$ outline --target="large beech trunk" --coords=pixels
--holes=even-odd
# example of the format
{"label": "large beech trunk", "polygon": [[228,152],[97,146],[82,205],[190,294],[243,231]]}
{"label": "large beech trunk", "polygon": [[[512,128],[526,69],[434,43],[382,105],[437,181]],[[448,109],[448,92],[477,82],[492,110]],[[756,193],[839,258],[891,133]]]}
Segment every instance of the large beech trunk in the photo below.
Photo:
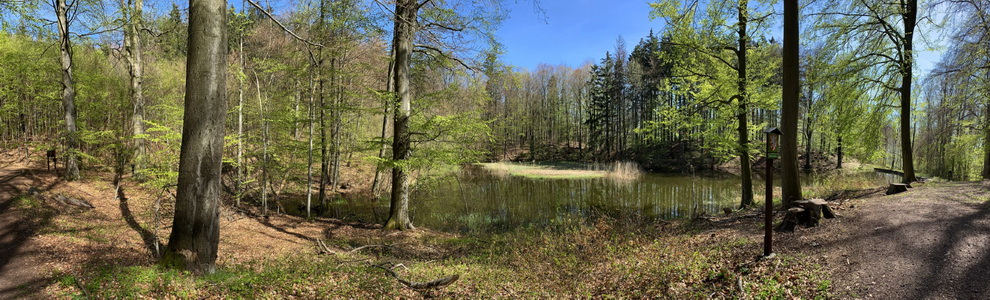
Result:
{"label": "large beech trunk", "polygon": [[[782,199],[788,206],[794,201],[802,199],[801,187],[798,166],[798,154],[797,137],[799,114],[799,96],[800,92],[799,71],[799,29],[798,17],[799,9],[797,0],[784,0],[784,7],[783,73],[783,86],[781,126],[782,135],[781,140],[781,183]],[[810,150],[807,158],[810,163]],[[808,145],[810,145],[810,133],[809,135]]]}
{"label": "large beech trunk", "polygon": [[912,101],[911,103],[913,56],[913,33],[916,27],[917,11],[917,0],[907,0],[907,5],[906,10],[903,15],[903,20],[905,31],[903,44],[904,52],[901,74],[902,74],[900,124],[903,175],[903,182],[906,183],[917,181],[913,163],[913,145],[911,135],[911,124],[910,117]]}
{"label": "large beech trunk", "polygon": [[394,113],[395,119],[393,127],[393,160],[401,164],[392,169],[392,186],[389,218],[383,229],[395,229],[399,230],[412,229],[413,227],[408,215],[409,189],[408,172],[401,163],[408,158],[411,145],[411,139],[409,129],[409,120],[411,113],[411,106],[412,94],[410,88],[410,59],[413,48],[412,41],[417,27],[416,20],[418,4],[415,0],[400,0],[396,2],[394,33],[395,61],[394,83],[395,92],[398,98],[398,106]]}
{"label": "large beech trunk", "polygon": [[738,125],[737,130],[738,136],[741,178],[742,184],[741,207],[747,207],[753,205],[753,193],[751,163],[749,151],[749,133],[747,116],[749,112],[748,108],[747,79],[747,53],[749,37],[747,31],[748,7],[748,1],[744,1],[739,2],[738,13],[739,20],[738,37],[738,48],[736,52],[738,60],[737,78],[738,82],[738,102],[739,100],[737,119]]}
{"label": "large beech trunk", "polygon": [[214,273],[220,232],[219,219],[219,199],[221,188],[221,174],[226,112],[226,0],[191,0],[189,12],[188,53],[183,127],[175,210],[172,230],[164,258],[166,264],[178,265],[198,273]]}

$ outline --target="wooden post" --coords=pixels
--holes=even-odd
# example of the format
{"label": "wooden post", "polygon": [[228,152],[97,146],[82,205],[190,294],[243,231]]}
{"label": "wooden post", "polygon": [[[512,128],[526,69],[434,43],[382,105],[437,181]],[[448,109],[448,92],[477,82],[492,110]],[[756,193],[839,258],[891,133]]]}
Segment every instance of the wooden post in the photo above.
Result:
{"label": "wooden post", "polygon": [[[764,257],[769,257],[772,253],[772,225],[773,205],[772,201],[773,187],[773,158],[767,158],[766,175],[765,207],[765,225],[764,248]],[[767,143],[768,152],[770,147],[769,143]]]}
{"label": "wooden post", "polygon": [[772,242],[773,196],[773,160],[779,157],[779,138],[781,134],[780,130],[776,128],[769,128],[764,132],[766,135],[766,174],[765,207],[765,225],[764,248],[764,257],[772,257]]}

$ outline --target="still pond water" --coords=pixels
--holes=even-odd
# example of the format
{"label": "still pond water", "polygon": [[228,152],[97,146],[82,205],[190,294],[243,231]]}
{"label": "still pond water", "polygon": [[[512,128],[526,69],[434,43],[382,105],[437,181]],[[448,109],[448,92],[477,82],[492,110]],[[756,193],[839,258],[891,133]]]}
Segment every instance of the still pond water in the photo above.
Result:
{"label": "still pond water", "polygon": [[[505,231],[524,226],[547,226],[572,224],[598,216],[606,216],[620,220],[645,222],[689,216],[704,212],[710,215],[721,213],[723,207],[734,207],[739,204],[740,186],[739,178],[735,176],[702,176],[655,174],[644,173],[636,179],[617,180],[608,177],[577,179],[536,179],[509,175],[469,164],[453,174],[421,182],[410,196],[410,215],[414,225],[444,231],[469,233]],[[329,209],[321,215],[352,221],[383,223],[387,217],[389,206],[387,198],[379,201],[339,199],[331,202]],[[875,182],[878,187],[899,179],[890,175],[874,173],[859,173],[860,180]],[[804,184],[821,184],[825,176],[802,176]],[[755,179],[754,192],[761,196],[765,188],[762,179]]]}

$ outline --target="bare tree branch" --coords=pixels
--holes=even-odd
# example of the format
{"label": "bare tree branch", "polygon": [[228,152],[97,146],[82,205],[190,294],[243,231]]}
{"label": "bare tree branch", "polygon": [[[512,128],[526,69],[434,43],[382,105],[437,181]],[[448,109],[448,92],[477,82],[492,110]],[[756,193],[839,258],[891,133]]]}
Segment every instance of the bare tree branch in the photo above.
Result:
{"label": "bare tree branch", "polygon": [[279,26],[284,31],[288,33],[296,39],[302,42],[311,46],[320,47],[325,47],[321,44],[315,43],[305,39],[299,36],[291,30],[286,27],[269,12],[263,8],[253,0],[247,0],[250,4],[267,16],[271,20]]}

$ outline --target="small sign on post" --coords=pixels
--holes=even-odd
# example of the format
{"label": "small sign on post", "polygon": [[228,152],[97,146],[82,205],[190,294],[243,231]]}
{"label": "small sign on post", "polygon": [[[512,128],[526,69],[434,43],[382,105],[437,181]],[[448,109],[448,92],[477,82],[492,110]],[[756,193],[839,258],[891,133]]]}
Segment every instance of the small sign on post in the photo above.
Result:
{"label": "small sign on post", "polygon": [[779,158],[779,139],[782,132],[776,127],[767,129],[764,133],[767,135],[766,142],[766,164],[765,216],[764,257],[772,257],[772,227],[773,205],[773,160]]}
{"label": "small sign on post", "polygon": [[767,133],[767,159],[779,159],[779,139],[781,134],[782,134],[780,130],[776,128],[771,128],[764,132]]}

